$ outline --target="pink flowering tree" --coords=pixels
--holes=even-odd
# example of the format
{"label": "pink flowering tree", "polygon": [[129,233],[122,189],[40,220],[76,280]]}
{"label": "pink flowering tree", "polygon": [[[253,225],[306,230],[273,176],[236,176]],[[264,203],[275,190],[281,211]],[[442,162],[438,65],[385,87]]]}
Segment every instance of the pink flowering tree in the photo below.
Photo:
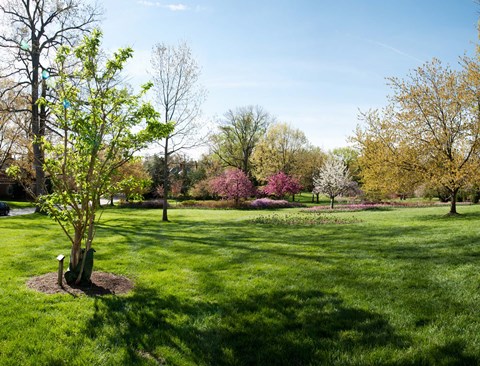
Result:
{"label": "pink flowering tree", "polygon": [[255,187],[244,172],[241,170],[236,168],[225,171],[220,175],[212,179],[211,184],[212,191],[221,197],[227,199],[233,199],[238,206],[240,199],[248,198],[255,194]]}
{"label": "pink flowering tree", "polygon": [[286,194],[291,194],[294,200],[295,195],[301,191],[302,187],[297,179],[284,173],[283,171],[278,173],[274,174],[269,177],[267,185],[263,188],[263,192],[268,195],[274,196],[280,198],[284,198]]}

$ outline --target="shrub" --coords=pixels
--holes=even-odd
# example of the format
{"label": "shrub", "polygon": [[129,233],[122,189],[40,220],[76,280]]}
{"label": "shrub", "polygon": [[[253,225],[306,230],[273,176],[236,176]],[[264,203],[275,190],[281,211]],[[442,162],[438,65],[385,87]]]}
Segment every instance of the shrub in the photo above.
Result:
{"label": "shrub", "polygon": [[205,179],[198,182],[190,189],[189,194],[191,196],[195,198],[201,199],[205,199],[212,198],[214,195],[214,191],[213,193],[212,188],[211,179]]}
{"label": "shrub", "polygon": [[181,206],[188,207],[196,207],[198,204],[199,203],[195,200],[186,200],[181,202]]}

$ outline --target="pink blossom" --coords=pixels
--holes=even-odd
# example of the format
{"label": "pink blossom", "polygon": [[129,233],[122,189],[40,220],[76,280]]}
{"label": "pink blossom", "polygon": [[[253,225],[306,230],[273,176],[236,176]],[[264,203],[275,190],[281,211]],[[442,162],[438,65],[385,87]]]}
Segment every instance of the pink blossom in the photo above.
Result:
{"label": "pink blossom", "polygon": [[263,188],[263,192],[268,195],[277,196],[275,197],[283,198],[286,194],[290,194],[295,195],[301,191],[302,187],[296,178],[292,177],[288,175],[283,172],[280,172],[269,177],[267,185]]}
{"label": "pink blossom", "polygon": [[211,183],[212,191],[221,197],[227,199],[234,199],[237,204],[241,198],[247,198],[255,194],[255,189],[252,183],[244,172],[239,169],[231,169],[226,171],[225,171],[220,175],[212,179]]}

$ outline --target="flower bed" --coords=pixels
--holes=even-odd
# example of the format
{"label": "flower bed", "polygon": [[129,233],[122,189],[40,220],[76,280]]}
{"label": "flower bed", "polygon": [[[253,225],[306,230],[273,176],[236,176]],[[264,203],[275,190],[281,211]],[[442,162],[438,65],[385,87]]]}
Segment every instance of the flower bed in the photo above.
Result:
{"label": "flower bed", "polygon": [[330,215],[326,215],[319,213],[312,214],[312,212],[308,213],[296,213],[280,215],[281,214],[263,215],[255,218],[251,220],[252,223],[276,226],[312,226],[326,224],[348,224],[358,222],[360,221],[352,217],[353,218],[341,218]]}
{"label": "flower bed", "polygon": [[263,209],[269,209],[286,208],[303,207],[303,205],[299,203],[293,202],[289,202],[285,200],[275,200],[268,198],[260,198],[250,202],[247,206],[246,204],[246,208]]}
{"label": "flower bed", "polygon": [[364,203],[362,204],[345,204],[337,205],[332,209],[328,206],[316,206],[308,208],[302,211],[309,212],[315,212],[322,211],[320,212],[337,211],[359,211],[368,210],[383,209],[387,209],[394,206],[390,204]]}

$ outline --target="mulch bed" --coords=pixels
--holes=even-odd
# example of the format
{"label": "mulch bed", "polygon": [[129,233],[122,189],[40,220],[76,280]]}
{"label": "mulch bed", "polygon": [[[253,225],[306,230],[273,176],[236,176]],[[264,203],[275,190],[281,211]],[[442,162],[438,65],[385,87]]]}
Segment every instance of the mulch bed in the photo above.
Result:
{"label": "mulch bed", "polygon": [[55,294],[60,293],[69,294],[75,296],[81,295],[94,296],[124,294],[133,289],[134,285],[132,281],[125,277],[110,273],[100,272],[93,272],[91,278],[92,283],[87,286],[82,286],[68,285],[63,279],[63,286],[61,287],[57,284],[58,278],[58,272],[54,272],[30,278],[27,282],[27,286],[32,289],[47,294]]}

